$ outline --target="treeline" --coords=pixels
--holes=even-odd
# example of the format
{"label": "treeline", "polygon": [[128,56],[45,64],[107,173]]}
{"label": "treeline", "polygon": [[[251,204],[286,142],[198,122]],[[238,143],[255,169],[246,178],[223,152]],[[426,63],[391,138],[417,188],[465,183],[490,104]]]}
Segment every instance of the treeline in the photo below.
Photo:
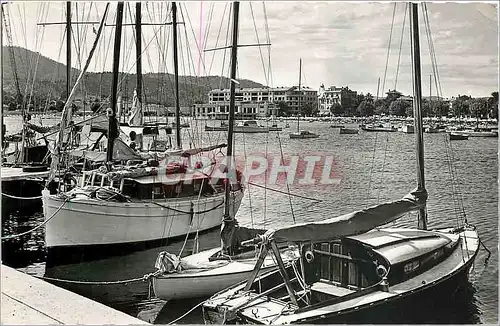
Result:
{"label": "treeline", "polygon": [[[335,115],[340,116],[364,116],[383,115],[406,116],[413,116],[413,103],[412,99],[404,98],[400,92],[394,91],[390,91],[385,98],[375,99],[369,92],[366,95],[358,94],[355,100],[350,103],[335,104],[330,107],[330,112]],[[456,116],[454,117],[466,116],[478,118],[498,118],[498,92],[494,91],[488,98],[473,98],[470,96],[460,95],[449,102],[441,99],[436,99],[431,101],[427,99],[423,99],[422,104],[422,113],[424,117]]]}

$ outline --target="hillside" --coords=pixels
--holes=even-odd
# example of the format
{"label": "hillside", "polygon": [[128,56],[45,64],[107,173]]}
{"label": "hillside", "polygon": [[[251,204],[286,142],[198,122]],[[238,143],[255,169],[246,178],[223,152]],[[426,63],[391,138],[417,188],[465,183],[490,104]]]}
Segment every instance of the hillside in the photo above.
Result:
{"label": "hillside", "polygon": [[[66,65],[29,50],[19,47],[14,47],[15,56],[21,91],[24,96],[28,76],[32,82],[35,70],[36,76],[33,94],[33,101],[36,107],[45,102],[49,96],[50,100],[66,97]],[[205,101],[209,90],[220,87],[229,88],[229,78],[223,78],[216,76],[199,77],[193,76],[179,76],[179,85],[181,104],[183,106],[191,105],[196,101]],[[149,103],[160,103],[164,105],[173,105],[173,74],[150,73],[143,75],[143,80],[145,100]],[[84,81],[88,96],[105,98],[110,95],[112,72],[104,72],[100,73],[88,72]],[[4,71],[3,89],[6,103],[16,95],[13,73],[9,57],[9,47],[2,47],[2,63]],[[121,73],[121,77],[124,81],[121,86],[122,97],[132,96],[136,83],[136,75]],[[264,85],[245,79],[239,79],[240,87],[261,87]],[[79,74],[78,69],[72,69],[72,78],[74,82]]]}

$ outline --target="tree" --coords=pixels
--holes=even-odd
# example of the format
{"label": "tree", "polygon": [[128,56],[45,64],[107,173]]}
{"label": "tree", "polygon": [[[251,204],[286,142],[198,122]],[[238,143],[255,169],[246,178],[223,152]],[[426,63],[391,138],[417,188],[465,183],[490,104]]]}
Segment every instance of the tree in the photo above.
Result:
{"label": "tree", "polygon": [[452,112],[455,117],[465,116],[469,114],[469,101],[471,100],[471,96],[460,95],[452,101]]}
{"label": "tree", "polygon": [[490,118],[498,118],[498,109],[499,99],[499,95],[497,91],[491,93],[491,97],[488,98],[488,114]]}
{"label": "tree", "polygon": [[306,102],[301,108],[301,113],[306,116],[313,116],[317,115],[319,111],[317,107],[317,106],[310,102]]}
{"label": "tree", "polygon": [[339,103],[334,103],[330,108],[330,112],[335,115],[337,115],[339,116],[344,114],[344,110],[343,106]]}
{"label": "tree", "polygon": [[371,103],[369,100],[365,99],[359,105],[357,109],[357,112],[359,116],[372,116],[374,112],[375,108],[373,101]]}
{"label": "tree", "polygon": [[284,101],[280,101],[276,103],[276,104],[279,110],[278,113],[279,116],[286,116],[284,117],[290,116],[290,109],[289,105],[285,102]]}
{"label": "tree", "polygon": [[441,100],[436,100],[438,101],[433,101],[431,104],[431,114],[438,117],[445,116],[447,116],[449,112],[450,107],[448,102]]}
{"label": "tree", "polygon": [[372,94],[371,93],[367,93],[365,96],[365,100],[372,103],[372,104],[374,103],[374,99]]}
{"label": "tree", "polygon": [[358,94],[357,93],[356,100],[356,107],[360,107],[359,106],[365,99],[365,95],[362,93]]}
{"label": "tree", "polygon": [[387,107],[389,108],[392,103],[393,102],[402,96],[402,93],[398,91],[394,90],[390,90],[385,94],[387,94],[386,98],[384,100]]}
{"label": "tree", "polygon": [[385,102],[384,99],[379,99],[374,101],[374,105],[375,109],[374,108],[374,113],[378,115],[388,114],[389,113],[388,106]]}
{"label": "tree", "polygon": [[392,115],[398,116],[402,116],[406,115],[406,109],[411,105],[409,102],[399,99],[392,101],[389,107],[389,113]]}
{"label": "tree", "polygon": [[488,111],[488,104],[487,99],[481,98],[477,98],[469,100],[469,105],[470,115],[478,119],[486,115]]}

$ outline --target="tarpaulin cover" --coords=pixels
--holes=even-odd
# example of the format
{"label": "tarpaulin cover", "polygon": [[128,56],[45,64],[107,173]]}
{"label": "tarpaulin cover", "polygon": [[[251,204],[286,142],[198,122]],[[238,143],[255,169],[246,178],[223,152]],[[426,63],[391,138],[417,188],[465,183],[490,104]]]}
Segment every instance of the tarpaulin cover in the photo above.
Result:
{"label": "tarpaulin cover", "polygon": [[407,213],[425,207],[427,197],[426,193],[422,193],[412,192],[399,200],[388,203],[380,204],[369,208],[322,221],[297,224],[273,230],[268,231],[276,241],[301,242],[311,241],[316,242],[326,241],[347,236],[364,233],[376,227],[393,221]]}

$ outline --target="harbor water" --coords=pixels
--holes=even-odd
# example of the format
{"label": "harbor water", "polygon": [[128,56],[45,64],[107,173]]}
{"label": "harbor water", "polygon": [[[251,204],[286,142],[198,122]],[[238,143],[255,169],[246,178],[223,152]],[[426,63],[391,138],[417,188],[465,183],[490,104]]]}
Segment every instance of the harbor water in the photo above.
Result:
{"label": "harbor water", "polygon": [[[237,217],[240,225],[268,228],[307,221],[315,221],[340,215],[386,201],[399,199],[416,187],[415,135],[400,132],[382,133],[361,131],[357,134],[340,135],[339,130],[324,122],[301,122],[301,128],[320,134],[320,138],[303,140],[290,139],[287,133],[295,131],[296,122],[290,122],[290,129],[266,134],[235,134],[236,156],[244,161],[246,157],[265,156],[269,161],[282,160],[287,164],[297,156],[302,163],[305,157],[318,156],[319,171],[323,171],[325,158],[331,158],[330,176],[340,181],[327,184],[298,182],[298,178],[305,173],[305,164],[299,164],[293,183],[287,186],[283,180],[290,175],[279,176],[277,182],[270,182],[271,176],[257,176],[249,181],[271,189],[249,185]],[[427,209],[429,229],[456,225],[462,221],[462,203],[468,222],[476,226],[482,241],[492,253],[489,261],[485,263],[488,253],[481,248],[470,276],[470,293],[464,306],[428,312],[425,318],[428,323],[498,323],[498,138],[471,138],[465,141],[447,141],[447,133],[424,134],[426,187],[429,194]],[[202,300],[189,300],[167,303],[151,299],[147,281],[116,284],[100,284],[96,283],[138,278],[155,270],[154,265],[158,253],[165,250],[177,254],[189,254],[194,248],[193,238],[167,243],[163,247],[92,261],[46,268],[43,227],[30,235],[15,240],[2,242],[3,263],[33,275],[77,282],[52,281],[57,285],[78,293],[144,320],[159,323],[169,323],[196,305]],[[191,128],[182,129],[184,146],[226,143],[225,132],[203,132],[205,121],[192,121]],[[2,217],[2,235],[15,234],[28,230],[43,221],[41,206],[36,214],[25,216],[21,212]],[[200,249],[211,248],[220,244],[217,229],[199,236]],[[405,216],[390,225],[417,227],[417,213]],[[199,307],[178,323],[203,323]],[[10,134],[21,126],[18,117],[6,117],[5,122]],[[321,202],[287,195],[288,190],[293,194],[316,199]],[[79,284],[80,280],[97,284]],[[446,149],[451,145],[452,152]]]}

